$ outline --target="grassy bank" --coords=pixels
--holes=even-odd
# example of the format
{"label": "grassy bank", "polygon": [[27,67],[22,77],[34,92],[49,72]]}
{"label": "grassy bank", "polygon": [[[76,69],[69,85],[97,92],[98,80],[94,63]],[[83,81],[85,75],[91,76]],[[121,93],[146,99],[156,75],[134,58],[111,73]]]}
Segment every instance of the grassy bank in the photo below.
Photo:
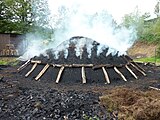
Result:
{"label": "grassy bank", "polygon": [[17,57],[0,57],[0,65],[9,65],[14,66],[18,64],[18,62]]}
{"label": "grassy bank", "polygon": [[133,61],[140,62],[148,62],[160,64],[160,58],[148,57],[146,58],[142,58],[136,59]]}

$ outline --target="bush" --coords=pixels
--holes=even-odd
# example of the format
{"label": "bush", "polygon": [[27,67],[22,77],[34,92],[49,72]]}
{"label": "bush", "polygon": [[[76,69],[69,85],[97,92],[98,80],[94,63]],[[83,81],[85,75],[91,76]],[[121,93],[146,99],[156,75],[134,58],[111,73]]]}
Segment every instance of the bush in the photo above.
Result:
{"label": "bush", "polygon": [[151,43],[160,43],[160,33],[153,34],[151,33],[145,33],[141,35],[140,35],[139,39],[142,41],[148,42]]}

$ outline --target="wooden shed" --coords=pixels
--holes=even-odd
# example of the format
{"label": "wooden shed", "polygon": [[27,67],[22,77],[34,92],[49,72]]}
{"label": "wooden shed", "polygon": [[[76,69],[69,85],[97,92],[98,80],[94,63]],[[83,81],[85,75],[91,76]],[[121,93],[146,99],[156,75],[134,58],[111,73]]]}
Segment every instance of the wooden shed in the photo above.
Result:
{"label": "wooden shed", "polygon": [[[24,50],[21,48],[25,48],[23,46],[23,43],[25,39],[25,35],[10,33],[0,33],[0,55],[3,56],[10,56],[15,55],[13,56],[18,56],[22,54],[23,54]],[[22,46],[20,46],[21,44]]]}

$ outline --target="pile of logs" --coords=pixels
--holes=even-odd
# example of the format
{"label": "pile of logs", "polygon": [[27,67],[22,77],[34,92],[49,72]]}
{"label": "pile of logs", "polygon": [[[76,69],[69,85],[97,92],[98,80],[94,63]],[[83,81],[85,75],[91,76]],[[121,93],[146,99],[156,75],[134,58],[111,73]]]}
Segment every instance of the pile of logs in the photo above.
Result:
{"label": "pile of logs", "polygon": [[0,52],[0,55],[3,56],[17,56],[18,54],[18,50],[16,49],[15,48],[13,44],[6,44],[5,48]]}

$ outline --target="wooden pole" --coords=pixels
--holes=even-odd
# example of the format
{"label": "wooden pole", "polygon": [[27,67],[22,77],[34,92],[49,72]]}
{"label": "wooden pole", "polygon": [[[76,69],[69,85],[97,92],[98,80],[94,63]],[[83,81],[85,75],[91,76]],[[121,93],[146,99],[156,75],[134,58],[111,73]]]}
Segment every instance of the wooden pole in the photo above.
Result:
{"label": "wooden pole", "polygon": [[32,67],[30,71],[24,76],[27,77],[33,72],[37,65],[37,63],[35,63]]}
{"label": "wooden pole", "polygon": [[156,65],[157,53],[156,47],[155,49],[155,65]]}
{"label": "wooden pole", "polygon": [[126,65],[125,64],[126,69],[136,78],[134,79],[138,79],[138,78],[134,72]]}
{"label": "wooden pole", "polygon": [[21,66],[16,70],[20,71],[23,70],[26,66],[27,68],[27,66],[30,62],[30,60],[27,61]]}
{"label": "wooden pole", "polygon": [[149,88],[160,91],[160,89],[155,87],[149,86]]}
{"label": "wooden pole", "polygon": [[132,63],[130,63],[132,66],[145,76],[146,76],[146,74],[136,66]]}
{"label": "wooden pole", "polygon": [[39,64],[43,62],[39,60],[31,60],[31,63],[39,63]]}
{"label": "wooden pole", "polygon": [[128,65],[129,63],[133,63],[140,69],[145,72],[145,70],[139,66],[136,62],[133,61],[133,59],[128,60],[125,55],[124,57],[123,55],[123,58],[127,61]]}
{"label": "wooden pole", "polygon": [[135,62],[134,63],[134,60],[132,64],[136,64],[134,65],[137,66],[141,71],[145,72],[146,71]]}
{"label": "wooden pole", "polygon": [[110,84],[110,82],[108,74],[104,67],[102,67],[103,72],[105,76],[105,78],[108,84]]}
{"label": "wooden pole", "polygon": [[128,81],[127,80],[123,74],[115,67],[114,66],[114,70],[121,76],[124,81]]}
{"label": "wooden pole", "polygon": [[86,68],[82,67],[82,82],[84,85],[87,81],[86,80],[85,69]]}
{"label": "wooden pole", "polygon": [[63,71],[65,67],[63,66],[62,66],[59,71],[56,81],[56,83],[59,83],[60,78]]}
{"label": "wooden pole", "polygon": [[37,76],[35,79],[36,80],[38,80],[45,72],[49,67],[51,65],[47,64],[46,64],[44,68],[42,70]]}

